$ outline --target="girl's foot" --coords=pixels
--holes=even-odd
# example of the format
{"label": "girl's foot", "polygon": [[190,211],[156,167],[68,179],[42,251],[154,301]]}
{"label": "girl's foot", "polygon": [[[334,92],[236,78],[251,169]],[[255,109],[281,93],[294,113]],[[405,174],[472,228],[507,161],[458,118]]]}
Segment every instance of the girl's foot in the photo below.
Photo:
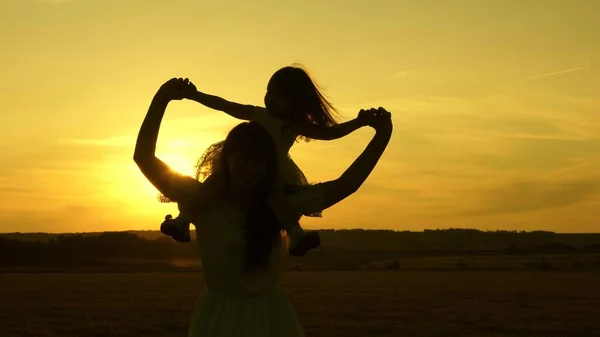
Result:
{"label": "girl's foot", "polygon": [[291,248],[288,253],[293,256],[298,256],[296,257],[303,256],[307,252],[312,249],[318,248],[321,243],[320,235],[315,231],[310,231],[299,237],[297,236],[292,236]]}
{"label": "girl's foot", "polygon": [[180,217],[173,219],[172,215],[168,214],[165,218],[164,222],[161,225],[161,232],[166,235],[170,236],[176,241],[185,243],[191,241],[191,237],[189,227],[189,223],[184,219]]}

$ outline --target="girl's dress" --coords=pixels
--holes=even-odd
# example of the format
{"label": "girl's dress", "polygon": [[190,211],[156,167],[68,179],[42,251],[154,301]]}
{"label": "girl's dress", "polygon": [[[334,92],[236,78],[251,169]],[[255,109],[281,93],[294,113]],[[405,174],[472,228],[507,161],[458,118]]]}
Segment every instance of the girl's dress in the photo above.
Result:
{"label": "girl's dress", "polygon": [[[284,186],[288,190],[298,190],[309,185],[307,178],[288,153],[296,141],[298,134],[294,124],[286,120],[270,116],[265,108],[255,107],[252,120],[260,125],[267,130],[274,140],[277,149],[279,162],[279,173]],[[196,166],[196,179],[202,182],[214,171],[218,169],[218,157],[221,151],[224,141],[220,141],[210,146],[199,160]],[[322,217],[322,212],[305,214],[305,216],[316,217]]]}

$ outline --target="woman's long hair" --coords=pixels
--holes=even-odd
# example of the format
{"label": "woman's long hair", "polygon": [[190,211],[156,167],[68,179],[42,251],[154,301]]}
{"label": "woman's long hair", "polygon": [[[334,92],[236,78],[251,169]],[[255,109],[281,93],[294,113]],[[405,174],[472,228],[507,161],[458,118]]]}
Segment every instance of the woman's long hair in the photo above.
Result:
{"label": "woman's long hair", "polygon": [[[269,81],[268,87],[276,86],[277,90],[290,99],[293,104],[293,114],[295,119],[302,119],[320,126],[328,127],[339,124],[333,116],[339,114],[334,106],[328,101],[323,93],[321,88],[304,67],[299,64],[294,64],[291,66],[287,66],[280,69],[273,74]],[[311,139],[299,134],[298,138],[308,141]]]}
{"label": "woman's long hair", "polygon": [[266,162],[266,172],[253,193],[245,227],[245,254],[244,267],[249,271],[268,267],[272,251],[277,240],[281,238],[282,226],[277,220],[272,210],[267,204],[267,199],[274,187],[278,172],[277,155],[275,144],[270,134],[259,124],[252,122],[247,122],[238,125],[231,130],[224,142],[218,158],[219,162],[219,170],[223,170],[226,187],[229,183],[228,157],[236,153],[243,152]]}

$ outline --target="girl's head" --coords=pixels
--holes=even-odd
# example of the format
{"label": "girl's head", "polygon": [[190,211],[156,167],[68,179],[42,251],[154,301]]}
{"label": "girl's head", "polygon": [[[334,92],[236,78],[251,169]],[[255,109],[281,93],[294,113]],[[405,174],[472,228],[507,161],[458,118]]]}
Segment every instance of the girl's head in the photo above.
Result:
{"label": "girl's head", "polygon": [[293,65],[282,68],[275,72],[269,81],[266,94],[264,100],[265,105],[269,113],[284,118],[293,120],[304,119],[315,124],[323,126],[331,126],[337,124],[333,116],[337,112],[330,102],[326,99],[319,89],[319,87],[304,68],[298,65]]}
{"label": "girl's head", "polygon": [[269,133],[258,124],[251,122],[247,122],[238,125],[231,130],[224,142],[219,157],[219,169],[222,169],[229,193],[248,196],[249,208],[245,230],[245,257],[244,266],[249,270],[267,267],[271,256],[272,250],[276,242],[280,237],[282,226],[277,221],[271,209],[267,204],[267,198],[274,187],[277,174],[277,154],[274,142]]}

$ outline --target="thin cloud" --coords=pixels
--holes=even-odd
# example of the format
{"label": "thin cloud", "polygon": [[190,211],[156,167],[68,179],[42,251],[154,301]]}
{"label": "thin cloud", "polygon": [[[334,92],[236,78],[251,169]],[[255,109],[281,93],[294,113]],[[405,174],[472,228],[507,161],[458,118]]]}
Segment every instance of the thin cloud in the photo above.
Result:
{"label": "thin cloud", "polygon": [[583,202],[600,193],[600,177],[595,178],[566,181],[547,182],[537,181],[514,181],[498,188],[480,191],[476,192],[481,195],[484,195],[483,199],[475,202],[476,209],[459,213],[458,215],[469,216],[480,216],[507,213],[521,213],[565,207]]}
{"label": "thin cloud", "polygon": [[425,77],[437,77],[449,74],[448,70],[438,69],[425,69],[417,70],[413,69],[411,70],[400,70],[390,73],[389,77],[393,79],[398,79],[408,77],[414,77],[418,76]]}
{"label": "thin cloud", "polygon": [[0,194],[29,194],[37,192],[33,188],[29,188],[12,186],[0,186]]}
{"label": "thin cloud", "polygon": [[60,4],[68,2],[70,2],[73,0],[37,0],[36,2],[40,3],[49,4]]}
{"label": "thin cloud", "polygon": [[100,228],[104,230],[112,230],[112,228],[119,228],[123,226],[127,226],[127,222],[118,222],[119,217],[113,217],[112,214],[126,215],[128,205],[120,202],[108,202],[103,205],[68,204],[53,208],[41,210],[37,210],[34,212],[27,210],[7,212],[0,213],[0,232],[47,232],[54,233],[80,231],[89,231]]}
{"label": "thin cloud", "polygon": [[[57,140],[56,143],[60,145],[90,146],[97,147],[124,147],[133,149],[136,142],[136,136],[113,136],[115,137],[99,138],[65,138]],[[206,142],[182,137],[176,138],[165,136],[158,139],[159,147],[166,146],[170,148],[185,148],[203,146],[207,146]]]}
{"label": "thin cloud", "polygon": [[529,139],[533,140],[580,141],[584,141],[588,139],[585,137],[568,136],[549,134],[536,134],[517,131],[513,132],[507,132],[491,130],[470,130],[459,133],[457,132],[442,132],[426,136],[432,139],[446,140],[453,139],[460,139],[468,141],[485,142],[489,141],[491,137],[511,139],[521,139],[525,140]]}
{"label": "thin cloud", "polygon": [[523,82],[541,79],[544,78],[563,74],[589,69],[588,65],[585,67],[579,67],[568,69],[552,72],[534,76],[524,78],[513,81],[508,84],[513,84]]}
{"label": "thin cloud", "polygon": [[125,146],[130,147],[134,145],[136,140],[133,136],[117,136],[113,137],[109,137],[104,139],[82,138],[75,138],[59,139],[57,142],[58,144],[75,145],[98,146],[121,147]]}
{"label": "thin cloud", "polygon": [[408,73],[409,72],[403,71],[399,71],[394,73],[393,73],[389,76],[393,79],[398,79],[407,77]]}

